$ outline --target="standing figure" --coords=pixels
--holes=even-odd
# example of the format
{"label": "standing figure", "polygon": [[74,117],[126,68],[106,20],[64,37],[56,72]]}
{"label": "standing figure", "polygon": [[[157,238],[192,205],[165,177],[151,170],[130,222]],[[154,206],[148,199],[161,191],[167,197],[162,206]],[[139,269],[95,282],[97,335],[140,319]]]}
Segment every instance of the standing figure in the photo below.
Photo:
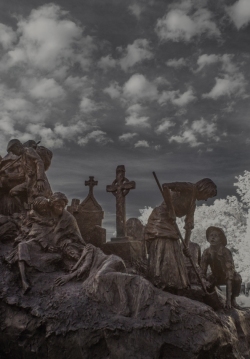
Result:
{"label": "standing figure", "polygon": [[27,200],[28,204],[31,204],[37,196],[44,196],[48,198],[52,193],[49,183],[45,174],[44,164],[41,158],[33,147],[24,147],[18,139],[14,139],[9,142],[7,148],[7,152],[12,152],[15,156],[20,156],[20,160],[19,162],[23,172],[23,182],[15,186],[10,190],[9,194],[16,199],[16,201],[20,203],[20,197],[25,193]]}
{"label": "standing figure", "polygon": [[[145,231],[145,238],[150,244],[149,252],[148,275],[153,284],[159,288],[170,291],[174,293],[189,286],[189,282],[186,268],[177,230],[172,218],[169,213],[171,205],[164,202],[159,206],[154,209],[149,218]],[[170,196],[174,211],[177,217],[181,217],[185,216],[185,242],[188,247],[192,229],[194,228],[194,214],[196,206],[196,200],[204,200],[216,196],[217,192],[216,186],[211,179],[205,178],[194,184],[186,182],[181,182],[167,183],[163,184],[163,192],[172,191]]]}
{"label": "standing figure", "polygon": [[201,260],[201,265],[202,273],[206,278],[207,272],[208,266],[210,266],[212,272],[207,278],[207,279],[213,289],[214,286],[226,285],[226,308],[230,309],[232,307],[239,308],[236,302],[236,297],[240,295],[242,279],[239,273],[236,272],[232,255],[230,250],[226,247],[227,243],[227,239],[223,230],[219,227],[209,226],[206,231],[206,236],[207,240],[210,244],[210,247],[204,250]]}

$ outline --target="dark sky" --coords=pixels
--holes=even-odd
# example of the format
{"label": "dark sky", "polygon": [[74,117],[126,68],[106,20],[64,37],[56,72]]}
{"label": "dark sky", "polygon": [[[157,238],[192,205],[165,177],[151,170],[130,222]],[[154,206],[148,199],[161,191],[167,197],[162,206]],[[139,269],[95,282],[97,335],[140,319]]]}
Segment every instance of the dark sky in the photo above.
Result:
{"label": "dark sky", "polygon": [[54,190],[65,192],[69,199],[76,198],[84,199],[88,191],[83,182],[92,174],[100,183],[95,189],[95,195],[105,211],[105,224],[109,233],[115,230],[115,198],[104,190],[114,179],[117,165],[125,165],[128,179],[136,181],[136,188],[127,197],[127,217],[138,217],[140,208],[157,205],[161,199],[152,175],[153,169],[157,173],[161,182],[176,181],[186,181],[195,182],[204,177],[210,177],[218,186],[218,199],[235,193],[234,183],[236,176],[249,169],[248,153],[250,144],[249,99],[249,74],[250,0],[224,1],[187,0],[183,1],[149,0],[145,1],[95,0],[85,0],[57,1],[49,3],[39,0],[14,1],[10,0],[0,4],[0,138],[1,154],[5,155],[7,142],[12,138],[41,140],[54,154],[53,163],[47,174]]}

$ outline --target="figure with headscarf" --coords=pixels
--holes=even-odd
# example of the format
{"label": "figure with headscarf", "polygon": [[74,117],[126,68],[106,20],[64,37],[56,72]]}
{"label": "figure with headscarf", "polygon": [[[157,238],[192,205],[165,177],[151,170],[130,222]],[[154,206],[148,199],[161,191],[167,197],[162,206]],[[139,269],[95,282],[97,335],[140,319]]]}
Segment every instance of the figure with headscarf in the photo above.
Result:
{"label": "figure with headscarf", "polygon": [[[180,245],[179,236],[170,213],[170,204],[163,203],[154,209],[149,218],[145,230],[145,238],[149,245],[149,250],[148,273],[149,278],[155,286],[164,290],[176,293],[180,290],[187,288],[189,285],[188,275],[184,260],[183,252]],[[204,200],[216,196],[217,192],[216,186],[211,179],[205,178],[196,183],[182,182],[167,183],[163,184],[163,191],[171,191],[170,196],[175,215],[180,218],[185,217],[185,242],[188,247],[192,230],[194,227],[194,214],[197,200]]]}

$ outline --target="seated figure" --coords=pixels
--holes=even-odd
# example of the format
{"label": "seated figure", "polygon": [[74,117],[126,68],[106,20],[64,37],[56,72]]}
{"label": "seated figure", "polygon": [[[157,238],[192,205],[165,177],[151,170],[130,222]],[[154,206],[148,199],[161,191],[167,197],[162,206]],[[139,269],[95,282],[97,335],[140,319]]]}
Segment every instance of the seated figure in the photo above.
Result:
{"label": "seated figure", "polygon": [[221,228],[212,226],[206,229],[206,233],[207,241],[210,243],[210,247],[204,250],[201,260],[201,268],[203,276],[206,278],[208,266],[210,266],[212,273],[207,276],[207,279],[211,286],[211,287],[223,285],[226,285],[226,308],[230,309],[232,307],[239,308],[236,302],[236,297],[240,295],[241,285],[242,279],[239,273],[236,272],[232,255],[230,250],[226,247],[227,243],[227,239],[224,232]]}
{"label": "seated figure", "polygon": [[22,283],[24,293],[30,289],[30,284],[27,278],[25,269],[27,265],[43,272],[49,272],[54,270],[54,265],[61,261],[64,253],[65,244],[75,243],[79,245],[82,250],[84,242],[79,231],[75,218],[64,209],[68,202],[66,195],[56,191],[49,200],[44,197],[37,197],[33,204],[33,208],[23,220],[21,227],[20,233],[16,239],[16,247],[5,259],[10,263],[18,262]]}

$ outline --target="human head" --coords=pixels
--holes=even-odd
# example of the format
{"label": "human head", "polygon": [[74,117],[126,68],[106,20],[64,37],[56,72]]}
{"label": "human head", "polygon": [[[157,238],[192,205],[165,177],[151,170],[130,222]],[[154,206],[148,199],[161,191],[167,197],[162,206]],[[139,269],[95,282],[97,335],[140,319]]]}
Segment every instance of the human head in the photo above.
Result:
{"label": "human head", "polygon": [[38,196],[40,197],[36,197],[33,203],[33,209],[39,213],[45,215],[48,211],[49,206],[49,202],[48,199],[42,196]]}
{"label": "human head", "polygon": [[78,261],[81,255],[83,248],[83,246],[80,247],[78,244],[70,243],[66,245],[65,245],[63,249],[64,254],[70,259],[74,259],[74,260]]}
{"label": "human head", "polygon": [[206,236],[207,240],[210,244],[211,245],[217,245],[221,244],[224,246],[228,245],[227,244],[227,239],[224,232],[221,228],[213,226],[211,226],[207,228],[206,232]]}
{"label": "human head", "polygon": [[35,149],[37,148],[37,142],[33,140],[29,140],[24,143],[23,144],[24,147],[31,147]]}
{"label": "human head", "polygon": [[210,179],[208,178],[204,178],[196,183],[195,185],[196,189],[196,196],[197,200],[206,200],[209,198],[211,198],[217,195],[217,187],[214,182]]}
{"label": "human head", "polygon": [[7,151],[8,153],[11,152],[14,154],[18,156],[22,154],[24,150],[24,148],[20,141],[17,139],[13,139],[9,141],[7,147]]}
{"label": "human head", "polygon": [[68,199],[67,199],[66,195],[60,192],[55,192],[49,199],[49,203],[52,210],[55,215],[60,216],[61,216],[65,207],[68,203]]}

